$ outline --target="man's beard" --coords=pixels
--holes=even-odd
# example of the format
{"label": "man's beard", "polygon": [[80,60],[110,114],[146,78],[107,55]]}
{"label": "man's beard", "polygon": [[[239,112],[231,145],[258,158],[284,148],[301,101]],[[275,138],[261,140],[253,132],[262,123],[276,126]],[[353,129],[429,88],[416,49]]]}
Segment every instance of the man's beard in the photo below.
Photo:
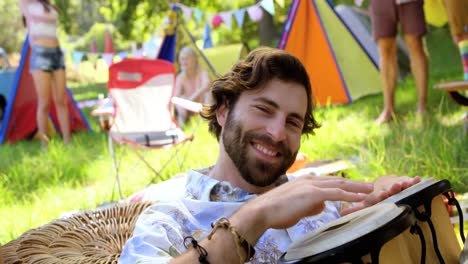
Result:
{"label": "man's beard", "polygon": [[[257,134],[253,132],[244,132],[241,123],[232,116],[232,111],[230,111],[227,118],[225,126],[223,130],[222,139],[225,150],[238,170],[244,180],[253,185],[260,187],[268,186],[276,182],[280,176],[284,175],[286,171],[293,163],[297,154],[297,151],[293,153],[285,144],[284,142],[275,143],[269,136]],[[249,157],[248,149],[251,145],[252,140],[268,146],[272,146],[281,153],[280,161],[272,163],[261,160],[254,157]]]}

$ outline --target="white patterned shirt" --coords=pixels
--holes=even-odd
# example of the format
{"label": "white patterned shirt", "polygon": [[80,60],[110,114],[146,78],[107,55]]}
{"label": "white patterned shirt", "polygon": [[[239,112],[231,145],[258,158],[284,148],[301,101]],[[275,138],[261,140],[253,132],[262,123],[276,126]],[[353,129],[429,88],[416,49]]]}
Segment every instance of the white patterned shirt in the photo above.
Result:
{"label": "white patterned shirt", "polygon": [[[228,182],[221,182],[203,174],[207,172],[207,169],[197,171],[193,170],[188,171],[185,192],[182,198],[167,202],[158,203],[146,209],[138,218],[133,235],[125,245],[118,263],[166,263],[186,251],[183,241],[186,236],[191,236],[200,241],[208,235],[211,230],[211,223],[222,217],[228,217],[247,201],[258,196],[233,186]],[[287,229],[268,229],[260,238],[255,246],[255,255],[249,263],[276,263],[279,258],[287,249],[290,243],[306,233],[316,229],[327,223],[340,217],[339,213],[340,203],[336,202],[326,202],[324,211],[318,215],[301,219],[297,224]]]}

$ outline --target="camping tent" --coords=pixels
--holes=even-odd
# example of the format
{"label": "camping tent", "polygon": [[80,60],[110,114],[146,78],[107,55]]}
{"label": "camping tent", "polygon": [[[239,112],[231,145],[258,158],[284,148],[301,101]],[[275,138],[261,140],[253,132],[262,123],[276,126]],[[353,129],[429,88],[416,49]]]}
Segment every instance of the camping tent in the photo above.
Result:
{"label": "camping tent", "polygon": [[177,61],[178,55],[178,51],[185,46],[189,46],[197,53],[199,64],[209,72],[211,80],[227,72],[238,59],[246,56],[249,50],[245,44],[236,44],[216,47],[202,50],[197,47],[196,42],[194,38],[184,24],[177,12],[177,8],[176,7],[174,32],[170,32],[173,34],[166,34],[162,42],[157,58],[166,60],[175,64],[178,70],[178,65]]}
{"label": "camping tent", "polygon": [[293,0],[277,47],[283,49],[295,55],[302,61],[306,68],[310,78],[312,89],[316,102],[320,105],[349,103],[363,96],[381,92],[381,84],[378,67],[373,62],[355,37],[348,29],[337,14],[329,1],[317,0]]}
{"label": "camping tent", "polygon": [[[19,140],[27,138],[31,138],[35,136],[37,129],[36,115],[37,101],[37,96],[34,87],[32,76],[29,72],[29,59],[30,53],[29,40],[27,37],[22,48],[21,60],[17,69],[7,96],[7,105],[4,117],[1,124],[0,131],[0,144],[6,142],[13,143]],[[81,110],[77,107],[76,102],[73,98],[69,89],[68,92],[68,102],[70,114],[70,124],[72,132],[79,130],[91,130],[87,121]],[[52,102],[51,110],[49,115],[50,119],[50,126],[54,127],[56,131],[59,131],[57,117],[54,104]],[[55,130],[49,130],[52,132]]]}

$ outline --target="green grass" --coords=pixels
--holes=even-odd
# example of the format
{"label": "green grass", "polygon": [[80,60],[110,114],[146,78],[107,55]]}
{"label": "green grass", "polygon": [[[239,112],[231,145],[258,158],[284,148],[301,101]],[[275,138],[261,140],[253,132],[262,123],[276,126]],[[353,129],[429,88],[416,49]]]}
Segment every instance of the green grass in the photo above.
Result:
{"label": "green grass", "polygon": [[[415,116],[417,98],[412,76],[400,83],[396,95],[396,103],[399,119],[390,125],[375,126],[373,122],[381,110],[382,95],[366,97],[346,106],[322,107],[315,112],[322,126],[315,135],[303,139],[302,152],[307,154],[310,160],[341,158],[351,159],[357,165],[347,173],[351,178],[370,181],[381,175],[392,173],[411,176],[418,175],[440,179],[448,179],[456,192],[464,193],[468,191],[468,159],[467,136],[463,134],[460,118],[466,110],[450,101],[445,92],[429,88],[430,117],[420,123]],[[48,151],[41,151],[38,141],[22,142],[12,145],[7,144],[0,147],[0,243],[4,244],[29,229],[40,226],[70,211],[93,208],[117,198],[112,161],[107,149],[107,136],[99,130],[96,118],[90,117],[91,108],[84,110],[94,132],[74,134],[70,147],[63,146],[59,138],[53,138]],[[458,79],[462,77],[460,60],[446,28],[432,30],[426,41],[431,59],[430,87],[441,81]],[[174,163],[169,167],[159,180],[166,179],[189,168],[196,168],[214,164],[217,156],[217,142],[207,131],[207,125],[203,122],[198,129],[187,161],[180,171]],[[124,154],[123,162],[122,187],[125,197],[145,187],[153,177],[153,173],[141,163],[132,155],[123,153],[123,148],[117,146],[117,153]],[[77,100],[96,99],[98,93],[105,93],[105,83],[98,78],[89,84],[69,83]],[[163,163],[168,150],[150,152],[146,158],[154,159],[153,164]],[[97,73],[88,67],[81,73],[91,75]]]}

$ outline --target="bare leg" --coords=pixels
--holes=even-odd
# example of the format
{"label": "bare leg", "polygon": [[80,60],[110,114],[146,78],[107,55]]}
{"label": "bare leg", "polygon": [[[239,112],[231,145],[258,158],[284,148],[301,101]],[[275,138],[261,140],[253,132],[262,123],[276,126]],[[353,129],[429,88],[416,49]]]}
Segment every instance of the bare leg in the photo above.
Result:
{"label": "bare leg", "polygon": [[52,91],[54,98],[54,102],[56,107],[57,115],[64,143],[65,144],[70,144],[70,130],[69,111],[67,101],[67,94],[65,82],[66,82],[66,74],[64,69],[60,69],[60,70],[53,72],[54,82],[54,86]]}
{"label": "bare leg", "polygon": [[427,97],[428,75],[428,59],[426,53],[424,49],[423,42],[422,38],[417,36],[413,35],[406,34],[404,37],[410,53],[411,69],[413,75],[415,79],[418,95],[418,104],[417,112],[420,116],[427,112]]}
{"label": "bare leg", "polygon": [[380,65],[381,77],[383,86],[384,104],[384,108],[382,112],[375,122],[379,124],[387,122],[391,120],[394,114],[394,98],[397,79],[398,69],[396,51],[396,38],[382,38],[378,40],[378,44],[380,55]]}
{"label": "bare leg", "polygon": [[38,130],[41,141],[42,146],[45,147],[47,146],[48,138],[47,139],[48,131],[48,115],[50,107],[51,99],[51,82],[52,74],[44,71],[37,70],[32,72],[32,74],[38,99],[37,112],[37,122]]}

